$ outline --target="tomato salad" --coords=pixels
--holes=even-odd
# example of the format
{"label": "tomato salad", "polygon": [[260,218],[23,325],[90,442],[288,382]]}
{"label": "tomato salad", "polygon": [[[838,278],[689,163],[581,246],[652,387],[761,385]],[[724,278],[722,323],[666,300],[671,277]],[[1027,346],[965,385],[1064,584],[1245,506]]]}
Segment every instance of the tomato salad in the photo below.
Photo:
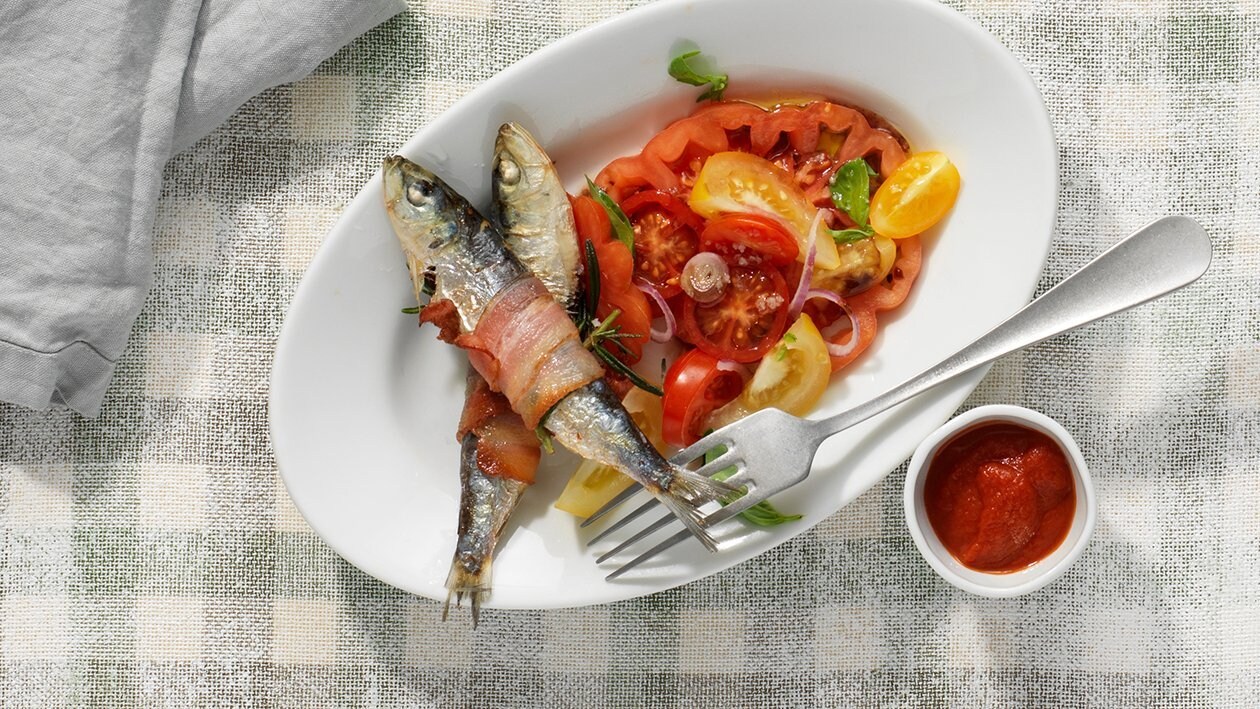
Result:
{"label": "tomato salad", "polygon": [[[628,366],[640,361],[644,340],[680,343],[682,351],[665,373],[659,405],[639,405],[639,421],[649,436],[675,447],[687,446],[707,432],[762,408],[776,407],[797,415],[808,414],[822,396],[832,374],[854,362],[875,340],[880,313],[899,307],[922,268],[920,236],[951,209],[961,185],[958,171],[941,152],[910,153],[907,142],[880,118],[864,110],[824,100],[804,100],[767,104],[719,99],[662,129],[638,154],[614,160],[589,183],[588,192],[572,199],[578,232],[584,251],[598,263],[596,319],[617,319],[617,360]],[[556,506],[580,515],[589,513],[627,485],[585,465]]]}

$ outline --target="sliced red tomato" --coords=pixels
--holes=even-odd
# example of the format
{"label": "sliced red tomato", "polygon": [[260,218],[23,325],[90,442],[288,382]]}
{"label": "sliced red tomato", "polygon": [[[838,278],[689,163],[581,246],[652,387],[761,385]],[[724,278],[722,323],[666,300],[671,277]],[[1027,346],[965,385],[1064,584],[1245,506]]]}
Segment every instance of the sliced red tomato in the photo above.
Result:
{"label": "sliced red tomato", "polygon": [[896,241],[896,255],[891,268],[886,277],[868,289],[851,297],[848,302],[851,306],[861,308],[869,305],[874,311],[884,311],[896,308],[904,301],[921,268],[922,260],[921,242],[918,235]]}
{"label": "sliced red tomato", "polygon": [[[878,321],[875,311],[868,306],[859,308],[852,306],[854,317],[858,324],[858,343],[853,350],[840,357],[831,356],[831,372],[837,371],[857,359],[872,343],[877,333],[878,327]],[[846,329],[832,334],[829,327],[828,332],[823,334],[829,342],[841,345],[848,344],[853,335],[852,330]]]}
{"label": "sliced red tomato", "polygon": [[[601,205],[588,195],[582,195],[571,199],[577,233],[580,241],[590,241],[597,246],[611,241],[611,224],[607,213]],[[585,260],[584,251],[580,251],[581,257]],[[579,243],[580,249],[583,244]]]}
{"label": "sliced red tomato", "polygon": [[683,308],[682,337],[714,357],[742,362],[755,362],[775,344],[786,328],[788,293],[786,282],[778,270],[770,267],[735,267],[730,268],[731,281],[722,298],[713,304],[701,305],[690,299],[685,299]]}
{"label": "sliced red tomato", "polygon": [[732,213],[713,218],[706,224],[700,236],[700,250],[716,252],[733,265],[750,265],[764,262],[777,267],[786,266],[795,262],[799,253],[799,247],[794,238],[778,221],[757,215]]}
{"label": "sliced red tomato", "polygon": [[667,298],[681,292],[679,281],[683,267],[698,250],[698,234],[703,225],[703,220],[692,212],[685,202],[670,194],[655,190],[636,193],[620,205],[634,229],[635,275],[648,282]]}
{"label": "sliced red tomato", "polygon": [[634,336],[618,340],[629,352],[614,344],[606,346],[609,351],[627,364],[633,364],[641,359],[644,342],[648,339],[651,323],[651,313],[646,296],[632,282],[634,266],[629,250],[624,244],[612,238],[610,222],[605,209],[587,194],[571,199],[579,239],[580,257],[584,265],[586,259],[584,242],[589,241],[594,245],[600,271],[600,298],[596,308],[596,317],[606,319],[614,310],[620,311],[615,322],[623,332]]}
{"label": "sliced red tomato", "polygon": [[[832,371],[837,371],[857,359],[872,343],[877,333],[879,324],[877,313],[898,307],[905,299],[921,268],[922,258],[921,243],[917,236],[897,241],[897,255],[891,271],[884,280],[868,289],[846,300],[858,325],[858,342],[855,348],[843,357],[831,357]],[[828,325],[824,334],[828,341],[842,345],[847,344],[852,336],[851,331],[834,325]],[[815,307],[822,301],[810,301],[806,309]],[[840,312],[838,308],[831,307],[833,317]]]}
{"label": "sliced red tomato", "polygon": [[631,283],[633,264],[628,248],[621,242],[611,240],[595,247],[600,271],[600,296],[595,315],[602,320],[610,316],[614,310],[620,311],[614,324],[620,328],[620,332],[633,336],[616,339],[628,352],[615,344],[605,345],[608,351],[627,364],[633,364],[641,359],[643,346],[649,335],[651,324],[651,313],[646,295]]}
{"label": "sliced red tomato", "polygon": [[664,385],[662,431],[664,440],[671,445],[681,447],[689,445],[699,439],[704,433],[703,426],[710,413],[736,398],[744,388],[743,377],[737,372],[720,369],[718,359],[698,349],[692,349],[674,361],[666,375]]}

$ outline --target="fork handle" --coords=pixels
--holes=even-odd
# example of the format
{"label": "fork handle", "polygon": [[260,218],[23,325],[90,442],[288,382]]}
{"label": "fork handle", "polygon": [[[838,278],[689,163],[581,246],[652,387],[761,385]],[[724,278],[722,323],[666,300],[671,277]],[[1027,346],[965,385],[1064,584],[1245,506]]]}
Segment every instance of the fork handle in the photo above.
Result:
{"label": "fork handle", "polygon": [[994,328],[947,359],[880,396],[830,418],[811,422],[819,441],[875,415],[938,384],[1009,354],[1073,329],[1152,300],[1193,282],[1208,269],[1212,256],[1210,240],[1201,226],[1188,217],[1170,216],[1155,221],[1121,241]]}

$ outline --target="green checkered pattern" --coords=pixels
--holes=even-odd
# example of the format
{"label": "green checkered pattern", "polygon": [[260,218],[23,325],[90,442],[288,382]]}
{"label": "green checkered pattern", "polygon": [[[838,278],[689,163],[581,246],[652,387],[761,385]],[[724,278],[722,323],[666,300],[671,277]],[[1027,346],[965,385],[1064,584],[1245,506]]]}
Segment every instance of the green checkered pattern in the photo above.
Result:
{"label": "green checkered pattern", "polygon": [[361,573],[327,548],[296,514],[279,481],[267,437],[267,379],[278,330],[305,266],[340,212],[389,152],[476,84],[542,45],[638,3],[609,0],[414,0],[411,9],[352,43],[305,80],[264,93],[167,167],[155,231],[156,279],[98,420],[0,405],[0,704],[7,706],[361,706],[488,707],[721,706],[1257,706],[1260,702],[1260,154],[1260,6],[1255,2],[955,0],[949,3],[987,27],[1027,65],[1048,103],[1061,150],[1059,221],[1042,289],[1061,279],[1118,238],[1160,214],[1185,213],[1207,225],[1217,258],[1202,282],[1166,299],[999,362],[966,406],[1010,402],[1033,407],[1063,422],[1080,441],[1096,479],[1100,521],[1091,547],[1061,581],[1028,597],[998,601],[966,596],[935,576],[908,540],[901,513],[902,469],[814,530],[734,569],[672,591],[607,606],[544,612],[486,611],[475,633],[463,617],[442,624],[439,604],[391,588]]}

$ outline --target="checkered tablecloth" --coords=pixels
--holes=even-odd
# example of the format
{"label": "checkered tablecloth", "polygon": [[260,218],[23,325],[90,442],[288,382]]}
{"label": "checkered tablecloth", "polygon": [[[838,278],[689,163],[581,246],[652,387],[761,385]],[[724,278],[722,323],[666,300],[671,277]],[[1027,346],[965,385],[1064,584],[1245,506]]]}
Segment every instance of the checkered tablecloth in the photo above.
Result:
{"label": "checkered tablecloth", "polygon": [[1039,593],[1001,602],[966,595],[940,580],[920,558],[904,528],[900,499],[904,468],[817,528],[746,564],[672,591],[612,605],[546,612],[486,611],[475,633],[465,621],[441,623],[439,606],[368,578],[324,546],[291,506],[277,475],[267,436],[267,380],[276,337],[293,292],[321,238],[385,155],[477,83],[540,46],[637,3],[612,0],[413,0],[411,9],[354,42],[301,82],[271,90],[247,104],[226,125],[168,163],[155,227],[156,279],[98,420],[0,405],[0,698],[2,706],[738,706],[1260,706],[1260,6],[1255,2],[956,0],[948,3],[986,26],[1028,66],[1050,109],[1061,152],[1060,218],[1041,288],[1056,282],[1123,235],[1159,214],[1186,213],[1206,225],[1217,251],[1212,270],[1192,289],[1001,361],[966,404],[1017,403],[1043,411],[1066,425],[1081,443],[1096,480],[1100,519],[1092,545],[1063,579]]}

